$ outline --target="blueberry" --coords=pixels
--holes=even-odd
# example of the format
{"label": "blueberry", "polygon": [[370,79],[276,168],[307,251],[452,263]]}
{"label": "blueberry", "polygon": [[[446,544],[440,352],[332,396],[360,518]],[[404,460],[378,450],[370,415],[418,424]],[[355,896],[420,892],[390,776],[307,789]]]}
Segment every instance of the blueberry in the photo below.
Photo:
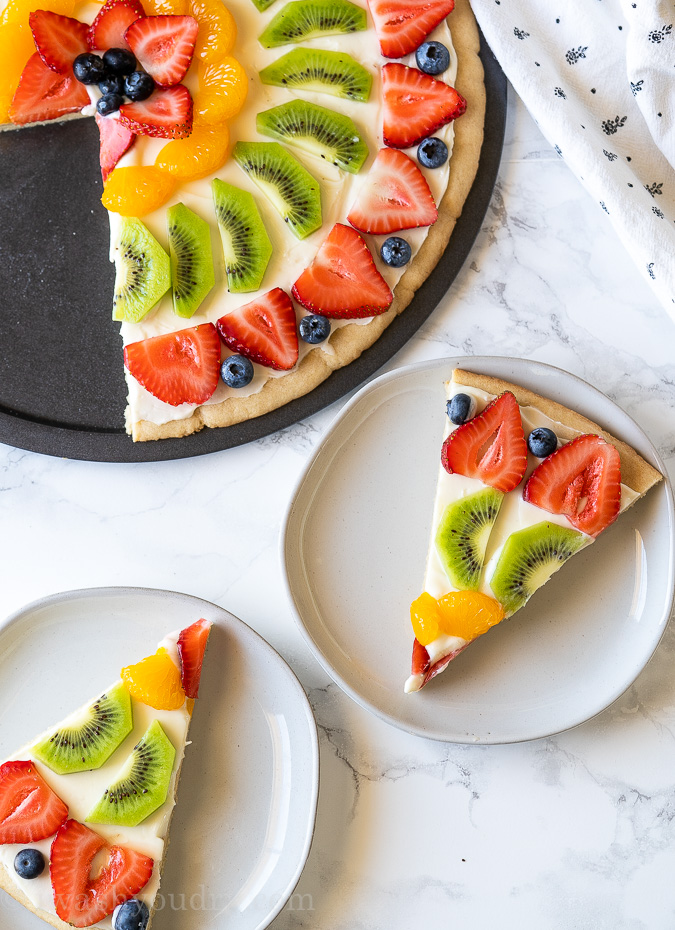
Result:
{"label": "blueberry", "polygon": [[450,56],[447,47],[438,41],[430,41],[423,44],[417,49],[416,56],[417,65],[420,70],[431,75],[436,75],[442,73],[449,67],[450,61]]}
{"label": "blueberry", "polygon": [[117,111],[124,102],[124,98],[117,94],[108,94],[98,99],[96,106],[97,112],[103,116],[106,116]]}
{"label": "blueberry", "polygon": [[330,335],[331,329],[331,325],[330,320],[323,316],[317,315],[308,315],[301,319],[299,325],[299,333],[304,342],[311,344],[317,344],[322,342]]}
{"label": "blueberry", "polygon": [[539,427],[530,432],[527,442],[528,448],[532,455],[539,458],[544,458],[552,454],[557,448],[557,436],[551,429],[544,427]]}
{"label": "blueberry", "polygon": [[382,259],[387,265],[397,268],[406,265],[410,260],[412,253],[410,245],[404,238],[393,236],[385,240],[381,247],[380,252]]}
{"label": "blueberry", "polygon": [[105,96],[111,94],[119,95],[120,96],[124,94],[124,82],[122,77],[118,75],[110,75],[100,82],[99,82],[98,87],[102,95]]}
{"label": "blueberry", "polygon": [[129,99],[133,101],[139,101],[147,99],[153,91],[155,86],[154,80],[148,73],[141,71],[135,71],[125,77],[124,86],[124,92]]}
{"label": "blueberry", "polygon": [[248,385],[254,377],[254,370],[252,362],[244,356],[235,354],[230,356],[224,360],[221,366],[221,378],[226,385],[232,388],[242,388]]}
{"label": "blueberry", "polygon": [[145,930],[149,920],[149,909],[145,903],[137,899],[131,899],[117,906],[113,913],[113,926],[114,930]]}
{"label": "blueberry", "polygon": [[98,84],[107,76],[108,72],[105,64],[100,57],[92,53],[82,53],[75,58],[73,62],[73,69],[74,75],[78,81],[84,84]]}
{"label": "blueberry", "polygon": [[103,60],[110,72],[116,75],[124,76],[133,72],[136,67],[136,59],[134,55],[130,50],[121,48],[110,48],[103,54]]}
{"label": "blueberry", "polygon": [[464,393],[457,393],[446,404],[447,415],[452,422],[457,425],[461,425],[468,421],[475,415],[476,407],[475,399],[469,395]]}
{"label": "blueberry", "polygon": [[421,165],[428,168],[437,168],[444,164],[448,158],[448,149],[445,143],[439,137],[428,137],[420,142],[417,151],[417,158]]}
{"label": "blueberry", "polygon": [[32,848],[25,848],[16,855],[14,862],[14,867],[18,876],[24,879],[33,879],[39,876],[44,871],[45,865],[45,860],[43,855],[38,849]]}

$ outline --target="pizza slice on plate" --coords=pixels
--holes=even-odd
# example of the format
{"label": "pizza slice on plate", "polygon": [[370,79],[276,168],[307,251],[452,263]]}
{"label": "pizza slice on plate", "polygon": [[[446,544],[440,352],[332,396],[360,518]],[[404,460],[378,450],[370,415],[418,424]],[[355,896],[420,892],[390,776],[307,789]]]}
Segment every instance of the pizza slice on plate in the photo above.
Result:
{"label": "pizza slice on plate", "polygon": [[414,638],[411,674],[405,685],[406,692],[418,691],[476,639],[520,609],[536,591],[577,552],[591,544],[621,514],[663,477],[631,448],[573,410],[503,380],[456,369],[447,385],[447,414],[423,592],[410,606]]}
{"label": "pizza slice on plate", "polygon": [[200,619],[186,629],[167,636],[154,654],[122,670],[120,679],[87,704],[12,755],[0,767],[0,886],[28,909],[58,929],[98,927],[116,930],[147,930],[153,916],[187,737],[211,623]]}

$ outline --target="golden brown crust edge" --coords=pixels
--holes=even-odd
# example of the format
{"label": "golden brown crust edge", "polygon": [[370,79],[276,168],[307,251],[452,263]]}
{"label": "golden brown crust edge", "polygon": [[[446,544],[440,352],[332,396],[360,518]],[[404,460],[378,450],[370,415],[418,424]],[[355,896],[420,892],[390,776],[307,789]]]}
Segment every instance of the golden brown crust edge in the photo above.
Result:
{"label": "golden brown crust edge", "polygon": [[457,89],[467,101],[467,111],[454,125],[455,134],[448,186],[441,203],[437,220],[408,270],[396,285],[394,302],[387,312],[371,320],[367,325],[351,324],[334,331],[330,341],[334,354],[315,349],[308,353],[293,372],[278,378],[269,379],[259,393],[245,397],[231,397],[221,403],[201,406],[188,418],[159,425],[143,420],[131,424],[127,427],[135,442],[184,437],[205,427],[222,428],[263,415],[313,390],[335,370],[352,362],[365,350],[375,343],[386,327],[408,306],[416,291],[433,269],[445,250],[475,178],[482,144],[485,112],[485,93],[483,67],[479,55],[479,34],[468,0],[458,0],[449,21],[458,61]]}
{"label": "golden brown crust edge", "polygon": [[520,406],[533,406],[552,419],[573,431],[600,435],[614,446],[620,454],[622,482],[641,496],[662,479],[662,475],[648,463],[628,444],[617,438],[589,419],[557,402],[549,399],[520,386],[501,379],[460,369],[455,369],[451,379],[456,383],[497,395],[507,390],[512,392]]}

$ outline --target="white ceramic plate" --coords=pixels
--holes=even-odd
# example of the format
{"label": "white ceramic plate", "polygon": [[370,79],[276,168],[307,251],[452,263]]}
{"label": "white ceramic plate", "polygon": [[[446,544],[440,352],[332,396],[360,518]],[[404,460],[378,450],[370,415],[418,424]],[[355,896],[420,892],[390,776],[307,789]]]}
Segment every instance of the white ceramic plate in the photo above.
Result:
{"label": "white ceramic plate", "polygon": [[547,365],[526,360],[482,357],[440,359],[403,368],[384,375],[359,392],[341,412],[302,475],[289,506],[282,546],[287,584],[304,637],[323,667],[355,701],[389,722],[412,733],[452,742],[506,743],[547,736],[579,724],[605,709],[632,683],[651,657],[664,631],[673,599],[674,525],[672,493],[663,481],[549,582],[516,617],[484,636],[419,693],[404,695],[402,686],[409,673],[413,638],[408,607],[422,587],[445,412],[444,384],[455,366],[511,380],[579,411],[632,445],[665,475],[664,465],[640,428],[613,402],[580,379]]}
{"label": "white ceramic plate", "polygon": [[[186,752],[160,892],[164,906],[155,921],[159,930],[258,930],[268,925],[291,895],[306,861],[314,828],[318,787],[318,743],[314,719],[304,691],[286,663],[258,634],[228,612],[201,599],[177,593],[137,588],[100,588],[63,593],[33,603],[8,619],[0,629],[0,759],[90,698],[126,665],[153,651],[165,634],[204,617],[214,622],[190,734],[192,744]],[[3,894],[1,925],[17,930],[35,930],[45,924]]]}

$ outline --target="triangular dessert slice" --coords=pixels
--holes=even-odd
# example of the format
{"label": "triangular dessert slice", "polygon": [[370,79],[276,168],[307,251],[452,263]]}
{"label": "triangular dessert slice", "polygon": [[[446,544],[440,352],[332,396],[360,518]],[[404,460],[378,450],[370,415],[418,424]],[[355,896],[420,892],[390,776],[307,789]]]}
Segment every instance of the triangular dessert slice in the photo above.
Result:
{"label": "triangular dessert slice", "polygon": [[0,767],[0,886],[24,906],[55,928],[102,928],[147,930],[152,920],[189,726],[211,624],[202,618],[182,631],[167,635],[154,654],[121,670],[121,678],[78,710],[12,755]]}
{"label": "triangular dessert slice", "polygon": [[410,606],[414,638],[411,674],[405,685],[406,692],[418,691],[468,645],[504,619],[513,615],[572,555],[586,547],[622,513],[661,479],[661,475],[629,446],[567,407],[513,384],[498,379],[457,369],[447,384],[446,427],[442,447],[423,593]]}

